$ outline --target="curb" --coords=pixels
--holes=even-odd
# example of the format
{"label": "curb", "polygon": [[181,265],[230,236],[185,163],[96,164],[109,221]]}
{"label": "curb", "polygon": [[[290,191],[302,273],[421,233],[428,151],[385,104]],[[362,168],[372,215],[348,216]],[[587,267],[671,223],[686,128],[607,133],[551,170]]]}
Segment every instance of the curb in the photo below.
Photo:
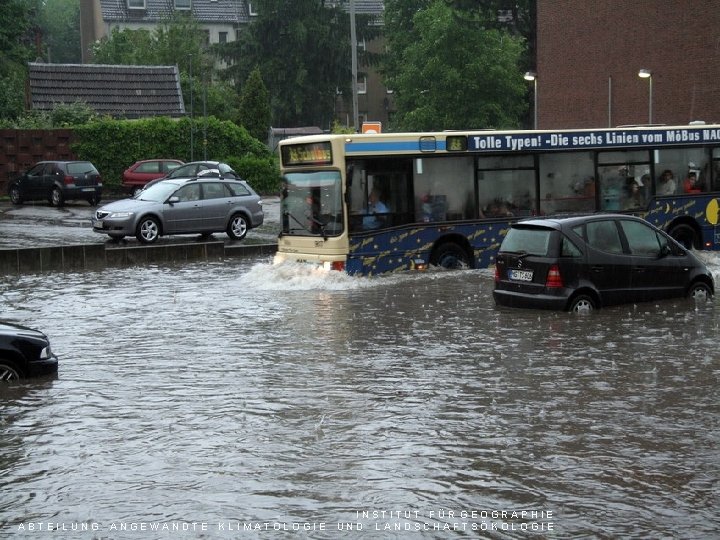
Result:
{"label": "curb", "polygon": [[273,255],[277,250],[277,244],[232,245],[221,242],[196,242],[153,246],[117,246],[108,247],[103,244],[72,245],[64,246],[0,249],[0,275],[54,272],[69,272],[110,268],[137,266],[149,264],[163,264],[203,260],[207,261],[261,255]]}

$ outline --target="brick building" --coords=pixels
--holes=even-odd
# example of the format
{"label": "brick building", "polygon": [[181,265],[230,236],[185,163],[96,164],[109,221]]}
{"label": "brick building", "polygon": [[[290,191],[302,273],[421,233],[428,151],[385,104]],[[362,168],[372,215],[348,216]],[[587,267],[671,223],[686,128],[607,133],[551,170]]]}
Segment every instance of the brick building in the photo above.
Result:
{"label": "brick building", "polygon": [[[720,42],[718,35],[720,16],[717,0],[537,0],[537,81],[538,125],[539,129],[586,128],[648,123],[652,112],[652,123],[671,125],[703,120],[707,122],[720,121]],[[650,70],[652,79],[639,78],[640,69]]]}

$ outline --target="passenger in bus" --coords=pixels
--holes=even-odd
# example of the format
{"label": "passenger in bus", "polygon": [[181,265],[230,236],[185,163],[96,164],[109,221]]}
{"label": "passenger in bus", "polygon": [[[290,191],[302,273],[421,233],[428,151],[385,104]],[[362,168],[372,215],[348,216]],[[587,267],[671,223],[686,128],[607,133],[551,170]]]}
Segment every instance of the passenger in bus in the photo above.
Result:
{"label": "passenger in bus", "polygon": [[513,212],[512,212],[508,203],[500,199],[496,199],[487,206],[483,217],[509,217],[513,216]]}
{"label": "passenger in bus", "polygon": [[697,174],[695,170],[690,170],[686,178],[683,183],[683,192],[687,194],[698,193],[702,191],[697,181]]}
{"label": "passenger in bus", "polygon": [[658,196],[665,196],[674,195],[677,189],[677,183],[671,170],[665,169],[659,179],[656,187],[656,191]]}
{"label": "passenger in bus", "polygon": [[387,216],[389,212],[389,208],[380,199],[380,191],[374,188],[369,195],[367,213],[363,220],[363,228],[368,230],[380,228],[382,226],[387,222]]}
{"label": "passenger in bus", "polygon": [[623,209],[626,210],[630,210],[643,208],[645,205],[645,200],[643,194],[641,190],[642,182],[637,180],[631,182],[629,189],[629,194],[627,198],[624,202]]}

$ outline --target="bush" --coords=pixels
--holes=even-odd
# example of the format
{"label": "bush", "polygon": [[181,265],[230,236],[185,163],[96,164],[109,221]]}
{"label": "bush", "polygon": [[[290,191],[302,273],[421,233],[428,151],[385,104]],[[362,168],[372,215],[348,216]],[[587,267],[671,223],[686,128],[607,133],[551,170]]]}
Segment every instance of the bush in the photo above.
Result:
{"label": "bush", "polygon": [[276,194],[280,191],[281,180],[277,161],[273,156],[263,157],[259,157],[252,155],[247,155],[241,158],[237,158],[233,156],[228,157],[224,160],[245,180],[260,194],[267,195]]}
{"label": "bush", "polygon": [[[202,160],[207,154],[207,160],[228,161],[232,159],[256,158],[247,162],[248,172],[247,177],[253,186],[272,186],[278,182],[277,167],[273,168],[268,165],[274,162],[270,150],[261,142],[250,136],[246,130],[229,121],[221,121],[213,117],[190,120],[189,118],[174,119],[164,117],[152,119],[126,120],[99,119],[74,128],[76,139],[71,148],[78,158],[93,162],[102,174],[104,182],[110,187],[120,185],[123,171],[137,160],[155,158],[176,158],[187,162],[191,160],[191,132],[194,143],[192,157],[196,161]],[[265,167],[260,166],[264,162],[268,162]]]}

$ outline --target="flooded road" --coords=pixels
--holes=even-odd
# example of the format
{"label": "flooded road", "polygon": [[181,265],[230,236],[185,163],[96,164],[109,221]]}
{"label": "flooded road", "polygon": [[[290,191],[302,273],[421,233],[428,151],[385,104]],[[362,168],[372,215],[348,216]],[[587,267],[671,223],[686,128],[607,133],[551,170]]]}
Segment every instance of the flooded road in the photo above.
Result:
{"label": "flooded road", "polygon": [[[52,275],[0,277],[1,318],[38,328],[48,334],[61,363],[57,379],[0,388],[0,538],[57,538],[460,538],[668,538],[703,539],[720,537],[720,362],[717,351],[720,322],[720,299],[699,306],[683,301],[631,305],[603,310],[588,316],[493,307],[491,271],[412,274],[371,279],[310,273],[296,266],[274,266],[265,259]],[[719,280],[720,255],[705,257]]]}

